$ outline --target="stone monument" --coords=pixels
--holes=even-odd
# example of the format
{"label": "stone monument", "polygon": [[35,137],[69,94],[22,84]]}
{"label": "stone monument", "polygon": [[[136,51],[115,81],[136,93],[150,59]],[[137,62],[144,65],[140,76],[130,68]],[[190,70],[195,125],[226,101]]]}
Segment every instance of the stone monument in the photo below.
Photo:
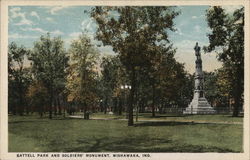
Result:
{"label": "stone monument", "polygon": [[200,52],[200,48],[198,45],[198,43],[196,43],[196,45],[194,49],[195,51],[196,58],[197,58],[195,62],[196,63],[195,72],[195,83],[194,94],[193,99],[189,105],[183,113],[184,114],[214,114],[215,112],[215,111],[208,102],[204,95],[203,82],[204,80],[202,68],[202,62]]}

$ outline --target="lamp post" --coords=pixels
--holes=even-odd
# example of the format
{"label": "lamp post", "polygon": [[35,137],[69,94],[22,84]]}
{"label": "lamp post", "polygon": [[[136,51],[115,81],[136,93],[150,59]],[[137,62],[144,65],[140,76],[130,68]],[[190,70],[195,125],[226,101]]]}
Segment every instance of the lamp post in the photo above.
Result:
{"label": "lamp post", "polygon": [[104,100],[100,99],[99,102],[100,109],[99,112],[101,109],[101,113],[103,109],[103,105],[102,101]]}
{"label": "lamp post", "polygon": [[126,90],[130,90],[131,88],[131,86],[126,84],[125,85],[121,85],[121,88],[124,92],[124,101],[126,112],[126,119],[128,119],[128,108],[127,103],[128,105],[127,101]]}

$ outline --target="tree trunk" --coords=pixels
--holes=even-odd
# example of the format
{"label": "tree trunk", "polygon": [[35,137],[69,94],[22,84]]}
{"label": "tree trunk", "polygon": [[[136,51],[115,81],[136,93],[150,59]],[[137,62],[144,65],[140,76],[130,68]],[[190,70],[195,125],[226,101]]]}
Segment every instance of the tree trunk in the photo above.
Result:
{"label": "tree trunk", "polygon": [[50,98],[49,111],[49,119],[52,119],[52,115],[53,103],[53,96],[52,89],[50,89]]}
{"label": "tree trunk", "polygon": [[61,107],[60,96],[58,96],[57,99],[57,103],[58,111],[58,115],[62,115]]}
{"label": "tree trunk", "polygon": [[12,114],[15,115],[16,115],[17,112],[16,109],[17,108],[15,104],[12,106]]}
{"label": "tree trunk", "polygon": [[19,103],[20,102],[18,109],[19,107],[19,115],[22,116],[23,116],[24,109],[24,105],[22,93],[19,98],[20,98],[19,101],[20,99]]}
{"label": "tree trunk", "polygon": [[30,111],[30,107],[26,104],[26,115],[29,115]]}
{"label": "tree trunk", "polygon": [[153,83],[153,95],[152,108],[152,117],[155,117],[155,85]]}
{"label": "tree trunk", "polygon": [[43,117],[44,109],[43,110],[44,106],[42,104],[39,108],[40,119],[41,118]]}
{"label": "tree trunk", "polygon": [[57,104],[57,98],[55,96],[53,105],[54,111],[54,116],[57,116],[57,109],[58,105],[57,107],[58,102]]}
{"label": "tree trunk", "polygon": [[84,119],[88,120],[89,118],[89,113],[87,108],[87,104],[85,102],[84,107]]}
{"label": "tree trunk", "polygon": [[129,99],[128,114],[128,126],[133,126],[133,114],[134,98],[135,91],[136,79],[135,72],[135,68],[132,68],[132,72],[131,85],[131,90]]}
{"label": "tree trunk", "polygon": [[66,104],[68,109],[68,102],[67,104],[66,100],[63,99],[63,116],[65,119],[66,115]]}
{"label": "tree trunk", "polygon": [[140,111],[138,112],[143,113],[145,112],[145,106],[144,99],[141,100]]}
{"label": "tree trunk", "polygon": [[23,116],[24,108],[24,99],[23,94],[24,96],[23,89],[22,85],[23,85],[21,81],[20,80],[18,81],[19,85],[18,89],[19,91],[19,104],[18,109],[19,115]]}
{"label": "tree trunk", "polygon": [[122,115],[122,101],[120,97],[119,99],[119,110],[118,115]]}
{"label": "tree trunk", "polygon": [[108,102],[107,98],[105,98],[104,107],[104,114],[108,113],[107,112],[107,107],[108,104],[107,100]]}
{"label": "tree trunk", "polygon": [[101,100],[100,105],[100,112],[103,112],[103,102]]}
{"label": "tree trunk", "polygon": [[241,98],[243,90],[242,81],[245,78],[241,76],[244,75],[241,71],[240,66],[237,66],[236,78],[236,82],[234,88],[235,88],[233,94],[234,92],[234,102],[233,117],[235,117],[239,116],[239,110],[242,105],[241,100]]}
{"label": "tree trunk", "polygon": [[118,114],[118,101],[117,97],[114,97],[113,102],[114,106],[113,111],[114,113]]}

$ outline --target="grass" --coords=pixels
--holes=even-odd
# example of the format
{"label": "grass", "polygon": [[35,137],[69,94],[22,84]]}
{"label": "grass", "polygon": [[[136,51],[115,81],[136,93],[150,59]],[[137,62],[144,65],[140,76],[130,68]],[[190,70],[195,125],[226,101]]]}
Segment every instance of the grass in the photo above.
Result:
{"label": "grass", "polygon": [[[127,127],[127,121],[113,120],[94,120],[72,119],[67,118],[65,119],[59,118],[50,120],[46,118],[40,118],[37,116],[9,116],[9,152],[242,152],[243,124],[202,124],[187,122],[178,122],[171,119],[172,118],[204,120],[205,119],[209,120],[213,118],[217,121],[242,121],[241,118],[232,119],[232,117],[226,116],[214,115],[215,117],[207,115],[201,116],[169,117],[160,117],[155,119],[170,119],[172,120],[157,122],[138,122],[133,126]],[[103,115],[99,114],[100,118],[103,116],[117,118],[113,115]],[[141,115],[141,118],[151,118],[146,115]],[[98,113],[94,116],[98,117]]]}

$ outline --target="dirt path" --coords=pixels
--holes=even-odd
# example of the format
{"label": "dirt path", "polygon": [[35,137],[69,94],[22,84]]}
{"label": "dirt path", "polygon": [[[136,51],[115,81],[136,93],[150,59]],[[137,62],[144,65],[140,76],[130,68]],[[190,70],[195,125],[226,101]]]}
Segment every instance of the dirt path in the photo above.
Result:
{"label": "dirt path", "polygon": [[[147,119],[139,119],[138,122],[179,122],[183,123],[187,122],[186,123],[207,124],[244,124],[241,122],[223,122],[213,121],[197,120],[155,120],[151,119],[153,120]],[[127,119],[110,118],[90,118],[90,120],[116,120],[127,121]],[[83,119],[83,116],[69,116],[69,118]]]}

